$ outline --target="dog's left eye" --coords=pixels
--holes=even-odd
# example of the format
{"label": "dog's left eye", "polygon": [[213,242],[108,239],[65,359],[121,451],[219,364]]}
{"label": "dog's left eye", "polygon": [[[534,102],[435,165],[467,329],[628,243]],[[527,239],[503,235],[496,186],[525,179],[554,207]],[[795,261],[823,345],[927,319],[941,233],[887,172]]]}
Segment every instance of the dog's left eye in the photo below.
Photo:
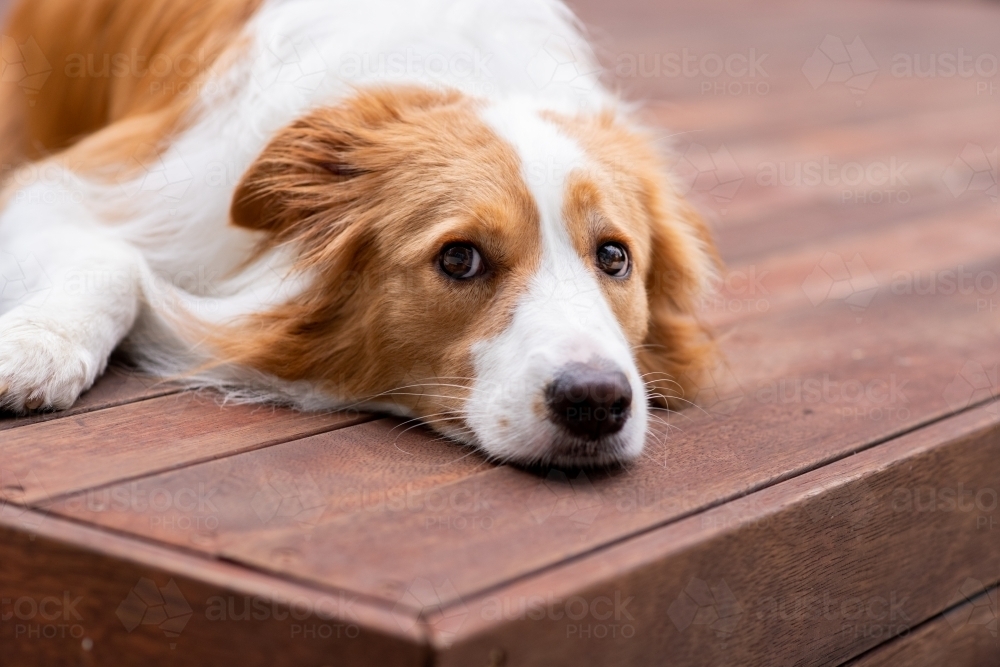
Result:
{"label": "dog's left eye", "polygon": [[449,276],[457,280],[468,280],[482,274],[485,267],[480,253],[474,246],[467,244],[454,244],[445,247],[441,254],[440,265],[442,270]]}
{"label": "dog's left eye", "polygon": [[625,248],[621,244],[615,243],[608,243],[601,246],[597,252],[597,263],[600,269],[609,275],[616,277],[628,277],[631,267],[629,256]]}

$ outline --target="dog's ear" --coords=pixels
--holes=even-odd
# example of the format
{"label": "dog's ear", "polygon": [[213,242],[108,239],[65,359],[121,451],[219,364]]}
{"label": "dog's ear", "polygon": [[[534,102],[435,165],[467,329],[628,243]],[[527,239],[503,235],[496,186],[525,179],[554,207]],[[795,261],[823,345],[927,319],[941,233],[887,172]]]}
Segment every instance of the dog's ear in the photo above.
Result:
{"label": "dog's ear", "polygon": [[283,129],[270,143],[244,176],[234,194],[230,212],[232,222],[238,226],[285,236],[324,210],[328,211],[337,203],[333,193],[344,189],[335,187],[363,173],[351,164],[351,150],[355,143],[348,133],[331,125],[328,114],[314,113]]}
{"label": "dog's ear", "polygon": [[707,227],[695,208],[671,186],[667,177],[661,176],[646,200],[651,222],[651,262],[646,277],[646,289],[650,314],[649,329],[643,345],[637,353],[638,364],[651,388],[656,403],[663,407],[679,407],[693,400],[704,375],[716,364],[716,351],[710,332],[697,316],[700,302],[711,290],[720,267],[720,262]]}
{"label": "dog's ear", "polygon": [[393,149],[392,138],[410,118],[430,108],[458,101],[460,94],[415,87],[366,90],[337,106],[314,111],[280,131],[246,173],[235,191],[230,212],[232,222],[241,227],[270,233],[282,241],[308,236],[320,230],[328,233],[343,225],[354,204],[369,198],[380,182],[380,177],[399,163],[399,153]]}

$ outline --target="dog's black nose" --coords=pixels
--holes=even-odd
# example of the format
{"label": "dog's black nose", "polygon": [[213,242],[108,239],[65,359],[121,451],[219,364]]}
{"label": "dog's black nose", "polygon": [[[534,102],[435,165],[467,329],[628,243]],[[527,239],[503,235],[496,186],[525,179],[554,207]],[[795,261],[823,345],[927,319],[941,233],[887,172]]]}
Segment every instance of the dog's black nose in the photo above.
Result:
{"label": "dog's black nose", "polygon": [[550,420],[577,436],[593,440],[619,432],[628,420],[633,396],[631,386],[626,375],[609,362],[593,362],[589,363],[574,363],[564,367],[556,378],[547,388],[546,399]]}

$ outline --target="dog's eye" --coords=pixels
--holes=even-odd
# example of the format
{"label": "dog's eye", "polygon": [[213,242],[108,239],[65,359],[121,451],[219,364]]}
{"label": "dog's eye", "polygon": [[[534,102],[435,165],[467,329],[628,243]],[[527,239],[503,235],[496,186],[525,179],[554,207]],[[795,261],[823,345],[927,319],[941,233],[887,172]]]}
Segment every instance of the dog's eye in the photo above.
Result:
{"label": "dog's eye", "polygon": [[482,274],[484,270],[484,264],[480,253],[474,246],[466,244],[454,244],[445,247],[441,254],[440,265],[442,270],[449,276],[457,280],[467,280]]}
{"label": "dog's eye", "polygon": [[628,276],[630,272],[631,265],[627,251],[623,246],[617,243],[606,243],[599,248],[597,252],[597,262],[600,269],[609,275],[620,278]]}

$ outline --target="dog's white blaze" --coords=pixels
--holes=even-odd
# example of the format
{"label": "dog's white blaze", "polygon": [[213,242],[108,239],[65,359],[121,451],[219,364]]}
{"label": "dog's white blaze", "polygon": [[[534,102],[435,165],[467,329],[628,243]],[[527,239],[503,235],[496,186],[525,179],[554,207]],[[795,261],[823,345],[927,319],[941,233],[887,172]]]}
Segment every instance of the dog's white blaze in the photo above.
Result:
{"label": "dog's white blaze", "polygon": [[473,350],[477,378],[467,407],[468,421],[482,447],[495,456],[526,462],[551,458],[553,445],[566,438],[558,427],[547,420],[544,410],[546,389],[564,365],[576,361],[585,362],[596,356],[612,361],[628,376],[634,395],[631,417],[622,431],[605,443],[606,461],[634,458],[642,451],[648,416],[643,387],[630,347],[592,272],[574,249],[562,216],[570,173],[587,167],[587,157],[579,145],[546,121],[527,100],[493,105],[484,111],[484,119],[498,134],[515,147],[522,161],[522,173],[541,216],[542,261],[537,272],[517,306],[510,326],[500,336],[477,344]]}

